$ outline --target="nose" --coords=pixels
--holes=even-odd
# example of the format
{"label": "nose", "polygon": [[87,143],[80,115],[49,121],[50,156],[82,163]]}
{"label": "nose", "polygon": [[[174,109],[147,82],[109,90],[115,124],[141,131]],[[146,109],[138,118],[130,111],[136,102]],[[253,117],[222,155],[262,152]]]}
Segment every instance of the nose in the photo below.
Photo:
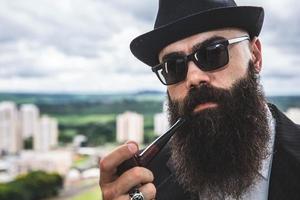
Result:
{"label": "nose", "polygon": [[190,61],[188,64],[188,70],[186,80],[186,85],[188,89],[196,87],[198,87],[202,84],[207,84],[210,82],[210,78],[209,73],[206,72],[201,70],[193,61]]}

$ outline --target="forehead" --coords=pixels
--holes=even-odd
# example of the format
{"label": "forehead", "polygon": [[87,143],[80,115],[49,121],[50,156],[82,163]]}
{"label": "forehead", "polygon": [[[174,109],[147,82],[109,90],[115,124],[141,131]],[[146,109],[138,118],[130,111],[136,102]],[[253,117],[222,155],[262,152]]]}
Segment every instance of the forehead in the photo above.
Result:
{"label": "forehead", "polygon": [[234,28],[223,28],[225,29],[220,29],[201,33],[197,34],[191,36],[178,41],[172,43],[168,45],[161,50],[159,54],[159,61],[165,55],[166,55],[173,52],[183,52],[190,53],[190,52],[195,44],[198,44],[206,40],[215,36],[220,36],[226,38],[231,38],[240,36],[244,35],[248,35],[246,31],[240,29]]}

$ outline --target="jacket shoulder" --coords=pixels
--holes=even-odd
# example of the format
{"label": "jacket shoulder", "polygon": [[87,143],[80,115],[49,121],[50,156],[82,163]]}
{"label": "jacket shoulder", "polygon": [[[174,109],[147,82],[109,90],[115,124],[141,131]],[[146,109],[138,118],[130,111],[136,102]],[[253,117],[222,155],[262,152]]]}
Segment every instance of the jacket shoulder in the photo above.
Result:
{"label": "jacket shoulder", "polygon": [[276,123],[276,128],[275,126],[276,133],[275,138],[273,159],[272,164],[270,184],[269,193],[269,199],[275,200],[284,199],[299,199],[300,195],[300,130],[299,126],[293,122],[273,105],[269,105],[271,112],[275,119]]}

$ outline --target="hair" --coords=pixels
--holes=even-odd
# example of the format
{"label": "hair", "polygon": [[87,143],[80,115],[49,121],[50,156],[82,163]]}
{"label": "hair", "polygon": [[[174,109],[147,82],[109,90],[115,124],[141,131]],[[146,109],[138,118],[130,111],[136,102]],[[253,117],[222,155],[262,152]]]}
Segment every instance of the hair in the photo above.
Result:
{"label": "hair", "polygon": [[[171,141],[171,157],[174,167],[178,183],[182,185],[185,190],[194,193],[199,193],[206,196],[211,199],[215,199],[216,195],[229,196],[239,199],[258,178],[258,172],[262,165],[262,160],[267,157],[267,143],[269,140],[269,129],[266,111],[265,97],[258,82],[258,76],[255,70],[253,63],[249,61],[249,66],[247,75],[238,81],[228,90],[214,87],[210,85],[202,85],[196,88],[192,88],[189,92],[186,98],[182,101],[172,101],[169,96],[169,105],[168,105],[170,121],[172,125],[178,117],[183,115],[190,116],[189,121],[174,136]],[[217,107],[204,110],[198,113],[193,112],[194,108],[201,103],[212,102],[217,103]]]}

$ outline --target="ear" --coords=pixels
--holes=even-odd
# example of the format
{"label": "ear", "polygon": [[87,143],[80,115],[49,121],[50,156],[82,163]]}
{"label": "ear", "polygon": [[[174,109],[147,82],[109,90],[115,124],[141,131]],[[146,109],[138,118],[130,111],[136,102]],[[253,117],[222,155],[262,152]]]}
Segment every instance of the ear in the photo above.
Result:
{"label": "ear", "polygon": [[250,45],[252,46],[250,47],[252,60],[253,61],[256,72],[259,73],[261,71],[262,67],[262,53],[261,44],[259,38],[255,37],[251,40]]}

